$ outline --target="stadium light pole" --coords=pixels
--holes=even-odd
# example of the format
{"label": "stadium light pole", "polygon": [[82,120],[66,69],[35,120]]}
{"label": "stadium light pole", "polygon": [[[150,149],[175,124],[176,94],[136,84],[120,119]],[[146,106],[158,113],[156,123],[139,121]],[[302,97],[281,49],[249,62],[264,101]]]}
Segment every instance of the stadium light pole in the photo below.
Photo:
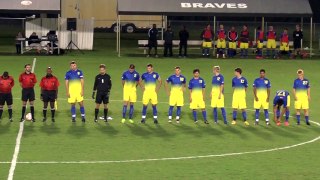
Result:
{"label": "stadium light pole", "polygon": [[[213,30],[215,33],[216,31],[216,16],[214,16]],[[215,54],[215,47],[213,44],[213,57]]]}
{"label": "stadium light pole", "polygon": [[312,26],[313,22],[313,18],[311,15],[310,20],[310,57],[311,59],[312,55],[313,50],[312,52],[313,46],[313,27],[312,29],[313,25]]}

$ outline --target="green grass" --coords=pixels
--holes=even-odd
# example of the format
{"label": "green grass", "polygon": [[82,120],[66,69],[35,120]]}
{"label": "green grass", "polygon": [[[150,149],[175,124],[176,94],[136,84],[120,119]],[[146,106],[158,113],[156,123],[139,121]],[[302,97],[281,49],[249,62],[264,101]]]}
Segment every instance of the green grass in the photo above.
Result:
{"label": "green grass", "polygon": [[[114,161],[192,156],[232,153],[262,150],[288,146],[311,140],[319,136],[319,127],[314,124],[310,127],[304,125],[296,126],[294,117],[290,119],[291,126],[287,127],[265,126],[253,126],[254,115],[252,111],[253,105],[252,81],[259,75],[259,71],[262,67],[267,70],[267,75],[272,84],[272,96],[278,89],[285,89],[291,91],[293,81],[296,77],[297,68],[303,68],[312,85],[311,120],[319,122],[320,113],[318,109],[320,100],[318,78],[319,61],[313,60],[241,60],[237,59],[229,60],[221,60],[205,59],[194,56],[186,59],[170,58],[147,59],[139,55],[140,51],[131,48],[123,49],[124,55],[120,58],[116,57],[114,42],[102,40],[95,41],[95,52],[86,52],[84,56],[76,53],[58,57],[50,56],[38,56],[35,71],[39,80],[44,76],[46,67],[51,66],[56,76],[60,79],[61,83],[59,94],[59,109],[55,124],[41,122],[42,103],[39,99],[39,88],[37,83],[36,92],[36,123],[25,123],[20,152],[18,162],[53,161],[58,162],[81,161]],[[319,179],[320,172],[318,151],[320,145],[318,140],[313,143],[289,149],[263,153],[232,156],[177,160],[94,164],[17,164],[14,179],[170,179]],[[160,89],[158,106],[160,126],[155,126],[149,118],[146,125],[139,124],[142,106],[140,101],[135,106],[135,124],[120,124],[122,105],[121,73],[127,69],[130,63],[135,63],[138,72],[143,73],[147,63],[154,63],[155,71],[159,73],[163,80],[173,73],[173,67],[179,65],[188,80],[192,77],[192,69],[200,68],[202,77],[207,81],[206,96],[207,109],[211,125],[199,124],[195,125],[192,120],[187,98],[189,94],[185,93],[185,102],[180,125],[167,123],[168,98],[163,88]],[[250,85],[247,95],[248,112],[250,127],[245,127],[240,120],[237,126],[213,125],[209,94],[211,87],[210,83],[212,75],[211,69],[212,65],[220,65],[225,78],[225,100],[229,121],[231,117],[231,103],[232,93],[231,82],[234,67],[241,67]],[[72,124],[63,84],[64,75],[68,68],[69,60],[76,60],[85,77],[85,104],[88,122],[84,125],[78,120],[77,124]],[[90,99],[92,91],[94,77],[98,72],[98,65],[102,63],[106,64],[113,81],[113,87],[111,93],[110,114],[114,119],[108,124],[101,122],[93,123],[94,101]],[[15,144],[15,140],[19,129],[20,105],[20,88],[17,81],[13,91],[14,99],[14,123],[8,123],[6,110],[0,125],[0,162],[11,162]],[[33,56],[0,56],[0,72],[7,70],[14,76],[16,81],[18,76],[23,70],[23,64],[32,63]],[[0,164],[0,179],[5,179],[8,175],[10,164]],[[138,99],[142,100],[142,93],[138,88]],[[149,107],[147,116],[151,117],[151,108]],[[292,108],[291,115],[295,116]]]}

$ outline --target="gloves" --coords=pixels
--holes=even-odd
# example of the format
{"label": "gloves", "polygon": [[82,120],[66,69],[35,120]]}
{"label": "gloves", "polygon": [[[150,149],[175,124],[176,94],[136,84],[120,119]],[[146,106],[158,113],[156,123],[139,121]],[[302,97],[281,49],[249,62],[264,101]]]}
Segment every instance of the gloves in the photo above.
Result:
{"label": "gloves", "polygon": [[92,99],[95,99],[95,90],[92,94]]}

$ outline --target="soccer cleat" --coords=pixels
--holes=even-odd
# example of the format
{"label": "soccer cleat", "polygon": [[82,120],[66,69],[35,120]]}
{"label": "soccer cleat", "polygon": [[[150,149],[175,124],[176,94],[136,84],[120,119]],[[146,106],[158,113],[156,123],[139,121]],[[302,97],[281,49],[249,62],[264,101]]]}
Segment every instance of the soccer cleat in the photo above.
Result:
{"label": "soccer cleat", "polygon": [[231,124],[234,125],[238,124],[237,123],[234,119]]}
{"label": "soccer cleat", "polygon": [[218,55],[217,53],[216,58],[219,59],[219,54]]}
{"label": "soccer cleat", "polygon": [[11,118],[8,120],[11,122],[13,122],[13,119]]}
{"label": "soccer cleat", "polygon": [[154,124],[158,124],[158,120],[156,119],[154,119]]}
{"label": "soccer cleat", "polygon": [[77,122],[76,121],[75,117],[73,117],[72,120],[73,123]]}
{"label": "soccer cleat", "polygon": [[226,57],[224,53],[223,55],[223,59],[227,58]]}
{"label": "soccer cleat", "polygon": [[46,122],[47,119],[45,118],[43,118],[43,122]]}
{"label": "soccer cleat", "polygon": [[97,123],[99,121],[96,119],[94,119],[94,122]]}
{"label": "soccer cleat", "polygon": [[121,123],[125,123],[126,120],[123,118],[121,121]]}
{"label": "soccer cleat", "polygon": [[205,124],[209,124],[209,123],[206,119],[204,122]]}
{"label": "soccer cleat", "polygon": [[55,120],[53,117],[51,120],[54,124]]}
{"label": "soccer cleat", "polygon": [[24,118],[22,118],[21,117],[20,122],[23,122],[24,120]]}
{"label": "soccer cleat", "polygon": [[34,119],[31,120],[33,123],[37,121]]}
{"label": "soccer cleat", "polygon": [[246,121],[243,123],[247,126],[249,126],[250,125],[248,121]]}
{"label": "soccer cleat", "polygon": [[135,122],[131,119],[129,119],[129,123],[133,124]]}
{"label": "soccer cleat", "polygon": [[259,125],[259,121],[256,120],[254,124],[255,125]]}
{"label": "soccer cleat", "polygon": [[285,121],[284,125],[287,126],[289,126],[289,122]]}
{"label": "soccer cleat", "polygon": [[194,123],[197,124],[198,122],[199,121],[195,120]]}
{"label": "soccer cleat", "polygon": [[270,122],[268,121],[266,121],[266,125],[269,126],[270,124]]}
{"label": "soccer cleat", "polygon": [[173,120],[169,119],[168,122],[171,123],[172,121]]}
{"label": "soccer cleat", "polygon": [[143,124],[145,124],[146,120],[144,119],[142,119],[141,122]]}
{"label": "soccer cleat", "polygon": [[297,122],[297,125],[300,125],[300,122]]}
{"label": "soccer cleat", "polygon": [[177,119],[176,122],[178,124],[181,122]]}
{"label": "soccer cleat", "polygon": [[310,126],[311,125],[309,121],[306,121],[306,125]]}
{"label": "soccer cleat", "polygon": [[228,123],[228,121],[224,121],[224,124],[227,125]]}
{"label": "soccer cleat", "polygon": [[82,117],[82,122],[85,123],[86,121],[85,117]]}

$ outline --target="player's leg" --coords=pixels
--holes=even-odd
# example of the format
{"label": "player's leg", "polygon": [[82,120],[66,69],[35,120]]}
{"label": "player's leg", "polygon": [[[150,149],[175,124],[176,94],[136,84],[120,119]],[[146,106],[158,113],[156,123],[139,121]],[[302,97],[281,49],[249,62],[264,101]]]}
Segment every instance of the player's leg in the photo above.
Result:
{"label": "player's leg", "polygon": [[72,122],[75,122],[76,116],[76,104],[74,103],[69,103],[71,104],[71,108],[70,111],[71,109]]}
{"label": "player's leg", "polygon": [[244,50],[245,52],[244,47],[244,43],[241,42],[240,44],[241,54],[240,58],[244,58]]}
{"label": "player's leg", "polygon": [[3,110],[5,102],[5,94],[2,94],[1,92],[0,97],[0,119],[2,119]]}
{"label": "player's leg", "polygon": [[309,109],[304,109],[305,120],[307,125],[310,125],[309,118]]}
{"label": "player's leg", "polygon": [[129,121],[130,123],[134,123],[135,122],[131,119],[133,119],[134,109],[134,102],[130,102],[129,116]]}
{"label": "player's leg", "polygon": [[261,101],[260,96],[258,99],[254,98],[254,102],[255,116],[255,125],[258,125],[259,124],[260,112],[261,105]]}
{"label": "player's leg", "polygon": [[215,124],[216,123],[218,123],[218,116],[217,107],[214,107],[213,110],[213,115]]}
{"label": "player's leg", "polygon": [[247,123],[247,116],[246,109],[240,109],[242,110],[242,114],[243,120],[247,126],[248,121]]}
{"label": "player's leg", "polygon": [[272,58],[276,58],[276,41],[274,40],[272,40],[271,44],[272,54]]}
{"label": "player's leg", "polygon": [[32,121],[35,122],[35,115],[34,117],[35,113],[34,106],[35,94],[34,89],[31,89],[29,93],[29,99],[28,97],[29,100],[30,110],[32,117]]}
{"label": "player's leg", "polygon": [[268,112],[269,106],[269,101],[268,103],[267,98],[262,98],[266,100],[263,102],[262,103],[262,108],[264,109],[264,113],[265,119],[267,125],[270,125],[269,120],[269,110]]}
{"label": "player's leg", "polygon": [[205,124],[209,124],[209,122],[207,120],[207,113],[205,108],[202,109],[202,114],[204,121]]}
{"label": "player's leg", "polygon": [[94,115],[95,119],[94,117],[94,122],[98,122],[98,117],[100,105],[101,104],[96,102],[95,111]]}
{"label": "player's leg", "polygon": [[79,103],[78,103],[80,107],[80,111],[82,120],[82,122],[85,122],[86,121],[85,116],[85,109],[84,105],[83,98],[82,98]]}
{"label": "player's leg", "polygon": [[245,98],[241,98],[239,104],[239,109],[243,110],[242,111],[242,115],[243,119],[245,125],[249,125],[249,122],[247,120],[247,116],[246,107],[247,109],[246,103],[246,99]]}
{"label": "player's leg", "polygon": [[153,110],[153,115],[154,123],[157,124],[158,124],[158,120],[157,120],[158,118],[157,113],[158,115],[157,107],[158,101],[157,97],[157,93],[155,91],[153,94],[152,92],[151,101],[151,102]]}
{"label": "player's leg", "polygon": [[197,123],[198,122],[197,117],[197,109],[192,109],[193,119],[194,117],[194,122]]}
{"label": "player's leg", "polygon": [[144,91],[143,96],[142,102],[143,102],[142,114],[142,118],[141,123],[145,123],[146,119],[147,110],[148,104],[150,100],[150,97],[148,92],[146,91]]}
{"label": "player's leg", "polygon": [[300,125],[300,121],[301,115],[300,109],[296,109],[296,113],[297,125]]}
{"label": "player's leg", "polygon": [[244,54],[245,58],[248,58],[248,53],[249,43],[245,43],[245,47]]}
{"label": "player's leg", "polygon": [[48,101],[47,100],[43,100],[43,121],[44,123],[47,119],[47,113]]}
{"label": "player's leg", "polygon": [[279,116],[281,115],[278,116],[277,114],[279,109],[278,105],[274,105],[273,107],[274,121],[278,126],[278,123],[280,123]]}
{"label": "player's leg", "polygon": [[170,94],[169,100],[169,104],[168,117],[168,122],[172,122],[172,118],[174,106],[176,105],[176,100],[175,93],[174,95],[172,91]]}
{"label": "player's leg", "polygon": [[222,42],[219,40],[216,41],[217,44],[216,48],[217,46],[216,53],[216,58],[218,59],[220,55],[222,46]]}
{"label": "player's leg", "polygon": [[103,99],[103,101],[102,101],[104,105],[104,115],[103,118],[104,116],[104,121],[107,122],[108,113],[109,109],[108,110],[109,98],[109,93],[105,93],[107,94],[104,94]]}
{"label": "player's leg", "polygon": [[56,112],[55,105],[55,99],[53,99],[50,101],[51,113],[51,118],[52,122],[55,122],[55,110]]}
{"label": "player's leg", "polygon": [[238,99],[234,93],[232,101],[233,114],[232,119],[233,119],[232,124],[233,125],[237,124],[236,123],[237,117],[237,113],[239,106]]}

